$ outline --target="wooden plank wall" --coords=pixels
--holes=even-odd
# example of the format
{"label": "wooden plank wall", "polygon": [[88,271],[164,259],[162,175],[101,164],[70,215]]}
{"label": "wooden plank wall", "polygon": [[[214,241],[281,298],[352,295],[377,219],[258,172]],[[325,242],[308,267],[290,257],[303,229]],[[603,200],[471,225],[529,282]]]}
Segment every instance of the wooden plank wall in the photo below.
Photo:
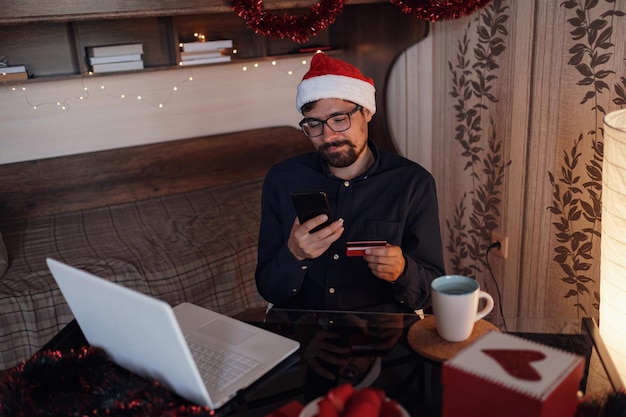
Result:
{"label": "wooden plank wall", "polygon": [[279,59],[275,65],[268,59],[260,59],[256,68],[254,62],[222,64],[192,68],[185,67],[125,74],[57,80],[25,84],[24,89],[0,88],[0,124],[2,131],[0,138],[0,164],[146,144],[264,127],[287,125],[296,126],[301,117],[295,107],[296,86],[308,68],[309,55]]}
{"label": "wooden plank wall", "polygon": [[[540,322],[550,331],[568,331],[566,327],[554,327],[556,322],[578,324],[582,316],[598,317],[599,287],[600,239],[595,233],[600,231],[599,205],[592,195],[599,195],[597,168],[602,162],[602,118],[604,113],[626,106],[622,92],[626,87],[626,17],[612,11],[626,11],[622,2],[562,2],[494,0],[480,12],[454,21],[438,22],[431,25],[432,55],[425,48],[414,56],[407,54],[402,72],[408,83],[407,94],[419,94],[422,83],[418,69],[423,61],[432,61],[432,170],[437,180],[447,267],[448,272],[460,272],[474,276],[493,294],[497,291],[484,259],[489,232],[497,230],[509,237],[508,259],[488,258],[502,294],[502,305],[508,326],[522,329],[528,322],[535,330]],[[485,154],[499,155],[499,163],[508,163],[501,184],[488,217],[479,218],[479,225],[468,215],[488,201],[480,186],[486,185],[485,172],[466,168],[472,152],[483,162]],[[398,146],[412,159],[421,160],[420,152],[410,149],[408,143],[422,134],[419,126],[407,128],[427,111],[407,110],[406,120],[396,121]],[[468,108],[478,104],[478,141],[471,152],[461,146],[459,133],[466,120],[457,119],[460,103]],[[491,53],[493,66],[489,69],[480,67],[477,52],[486,45],[481,36],[502,39],[498,55]],[[581,39],[574,39],[572,19],[584,15],[597,26],[602,28],[596,33],[587,32]],[[573,52],[575,44],[585,45],[602,59],[593,61],[588,53],[576,59]],[[396,90],[397,108],[408,107],[410,100],[398,86]],[[586,81],[585,68],[591,68],[596,80],[606,84]],[[450,233],[464,227],[466,236],[457,241]],[[489,138],[502,147],[495,151],[489,151]],[[474,95],[479,90],[488,92],[495,100]],[[492,31],[496,17],[502,26],[497,32]],[[474,259],[468,252],[480,248]],[[463,84],[467,90],[454,90]],[[589,10],[579,10],[586,3]]]}

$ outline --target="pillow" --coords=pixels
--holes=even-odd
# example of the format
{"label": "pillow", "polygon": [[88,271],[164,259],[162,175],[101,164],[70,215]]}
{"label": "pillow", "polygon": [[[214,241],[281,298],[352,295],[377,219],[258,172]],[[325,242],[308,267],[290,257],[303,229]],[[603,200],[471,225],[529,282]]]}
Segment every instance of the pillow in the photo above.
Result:
{"label": "pillow", "polygon": [[0,233],[0,277],[2,277],[6,271],[8,266],[8,256],[7,252],[6,247],[2,238],[2,236]]}

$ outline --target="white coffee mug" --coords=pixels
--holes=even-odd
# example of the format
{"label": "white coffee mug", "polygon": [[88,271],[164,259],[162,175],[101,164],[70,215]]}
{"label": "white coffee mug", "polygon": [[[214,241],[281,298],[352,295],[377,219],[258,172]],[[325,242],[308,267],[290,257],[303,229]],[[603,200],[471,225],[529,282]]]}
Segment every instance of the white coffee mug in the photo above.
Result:
{"label": "white coffee mug", "polygon": [[[437,278],[431,282],[433,311],[437,330],[440,336],[447,341],[456,342],[466,340],[471,335],[475,322],[481,319],[491,312],[494,306],[494,301],[490,294],[480,290],[479,282],[471,278],[459,275],[445,275]],[[486,303],[482,310],[478,311],[479,299],[484,299]]]}

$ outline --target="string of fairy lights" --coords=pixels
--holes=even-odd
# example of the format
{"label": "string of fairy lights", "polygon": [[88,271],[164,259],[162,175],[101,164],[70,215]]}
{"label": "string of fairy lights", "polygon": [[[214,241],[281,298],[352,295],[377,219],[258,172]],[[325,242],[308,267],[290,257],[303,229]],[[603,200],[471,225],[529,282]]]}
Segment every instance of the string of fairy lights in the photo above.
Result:
{"label": "string of fairy lights", "polygon": [[[185,67],[187,74],[176,82],[161,89],[164,93],[160,99],[148,98],[148,92],[132,92],[127,89],[121,90],[110,77],[98,77],[91,71],[84,73],[80,79],[80,94],[68,95],[62,98],[39,101],[35,101],[30,93],[30,87],[23,83],[12,83],[5,80],[7,74],[0,70],[0,82],[10,93],[22,95],[26,105],[33,110],[38,110],[44,107],[53,107],[63,111],[69,111],[73,102],[84,102],[93,97],[93,90],[98,90],[111,98],[128,101],[132,100],[142,105],[146,105],[162,110],[188,84],[197,80],[193,72],[189,67]],[[291,62],[288,66],[284,64],[286,59],[275,59],[241,63],[231,62],[225,65],[240,65],[240,71],[244,73],[256,70],[266,66],[270,66],[286,76],[291,76],[306,69],[308,58],[295,63]],[[232,50],[235,55],[236,50]],[[151,90],[156,89],[151,86]]]}
{"label": "string of fairy lights", "polygon": [[[25,102],[31,109],[36,110],[46,106],[54,106],[59,109],[65,111],[70,110],[72,101],[84,101],[92,98],[92,89],[95,88],[99,89],[110,97],[120,99],[133,99],[144,104],[163,109],[177,91],[178,92],[183,84],[193,81],[193,76],[191,75],[171,87],[163,100],[156,102],[145,99],[145,94],[133,92],[115,91],[115,88],[111,88],[107,82],[99,80],[97,87],[91,86],[89,81],[94,74],[90,72],[84,74],[80,81],[82,93],[79,95],[72,95],[57,99],[52,99],[44,101],[36,102],[31,98],[30,91],[30,87],[24,84],[14,85],[5,84],[6,89],[13,93],[21,93]],[[0,81],[4,75],[2,74]]]}
{"label": "string of fairy lights", "polygon": [[[87,81],[89,77],[93,76],[93,73],[89,72],[84,74],[81,80],[81,86],[82,94],[69,96],[56,100],[50,100],[38,102],[34,102],[29,94],[30,90],[25,84],[15,85],[4,84],[7,90],[14,93],[21,93],[27,105],[33,110],[37,110],[45,106],[54,106],[61,110],[66,111],[70,109],[72,101],[83,101],[91,98],[90,89]],[[164,99],[157,102],[145,100],[144,95],[133,93],[117,92],[107,86],[104,82],[100,82],[97,88],[108,95],[109,97],[123,99],[133,99],[144,104],[159,108],[164,108],[174,95],[180,88],[183,84],[193,81],[193,76],[191,75],[179,82],[169,89],[169,91]],[[2,73],[0,79],[6,74]]]}

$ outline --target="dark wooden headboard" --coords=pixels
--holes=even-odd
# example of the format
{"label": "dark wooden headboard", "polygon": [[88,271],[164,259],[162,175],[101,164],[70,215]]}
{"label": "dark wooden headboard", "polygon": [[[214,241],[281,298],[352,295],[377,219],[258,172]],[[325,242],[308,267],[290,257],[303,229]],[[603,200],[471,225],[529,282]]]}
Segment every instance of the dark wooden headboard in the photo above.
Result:
{"label": "dark wooden headboard", "polygon": [[299,129],[286,126],[279,126],[189,139],[31,161],[0,165],[0,222],[16,220],[134,201],[250,179],[264,176],[271,165],[290,156],[313,151],[313,147]]}

